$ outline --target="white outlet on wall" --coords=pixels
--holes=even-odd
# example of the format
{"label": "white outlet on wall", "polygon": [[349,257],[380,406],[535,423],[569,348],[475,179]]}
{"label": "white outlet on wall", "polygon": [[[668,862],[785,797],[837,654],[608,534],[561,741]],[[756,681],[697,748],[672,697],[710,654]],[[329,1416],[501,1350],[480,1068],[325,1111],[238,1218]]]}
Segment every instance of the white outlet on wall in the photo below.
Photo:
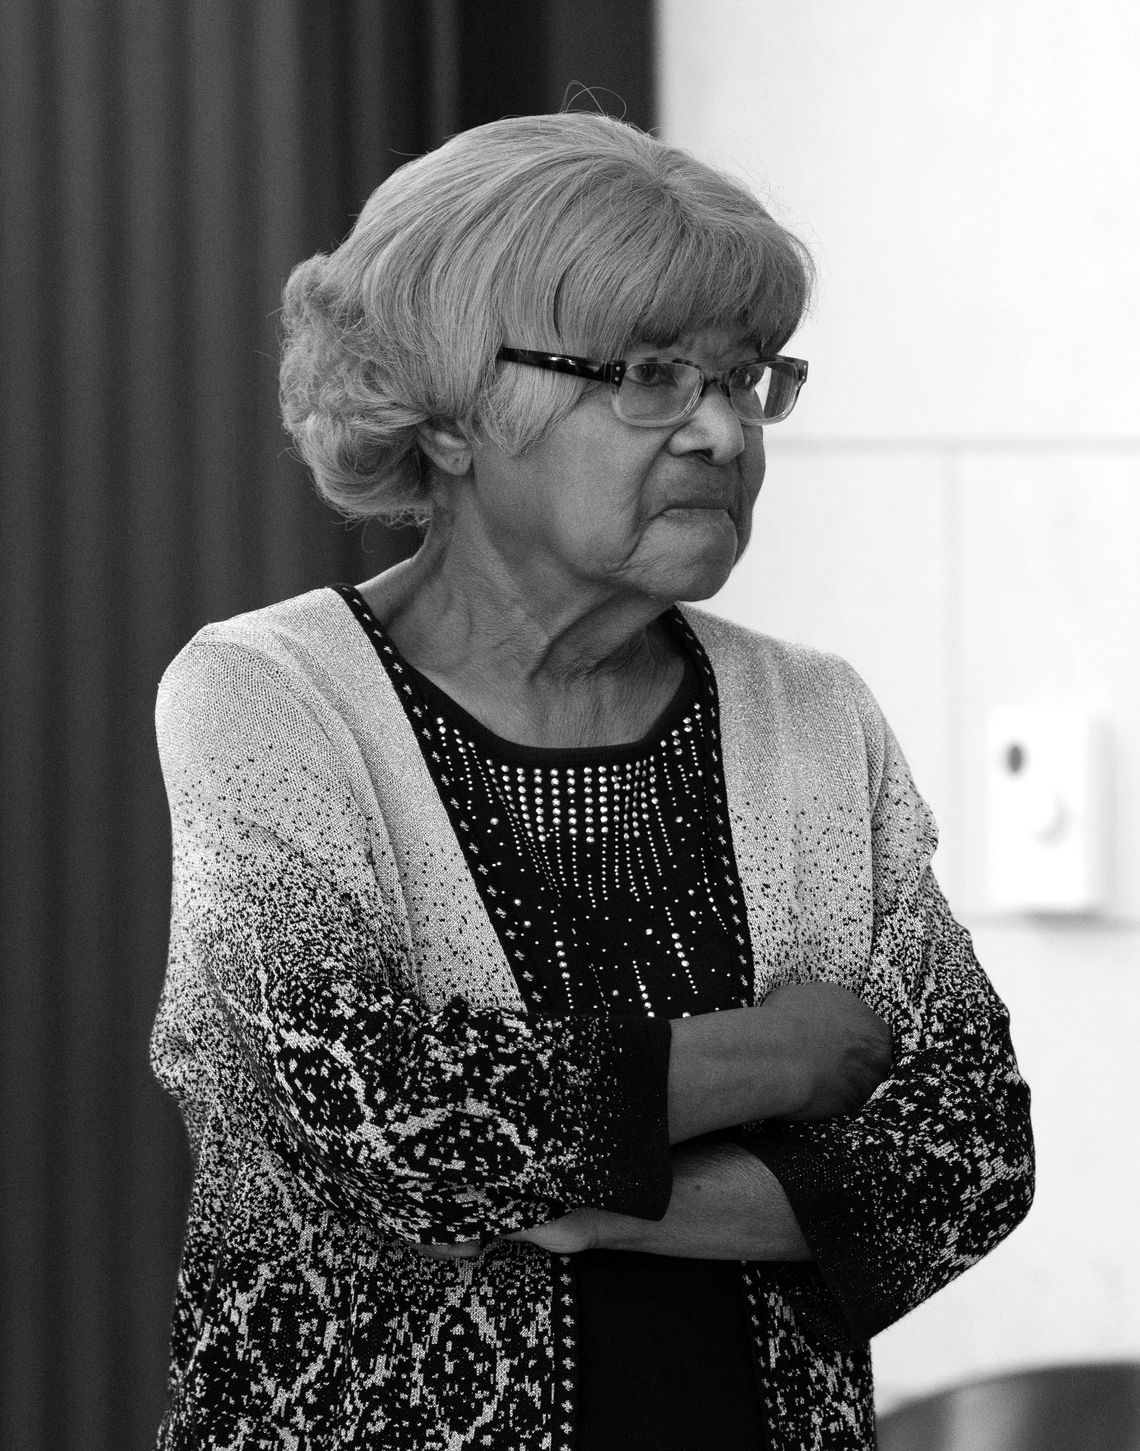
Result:
{"label": "white outlet on wall", "polygon": [[998,707],[990,715],[987,732],[988,864],[989,896],[997,910],[1065,913],[1094,911],[1105,904],[1108,847],[1106,734],[1102,722],[1087,708],[1069,705],[1022,704]]}

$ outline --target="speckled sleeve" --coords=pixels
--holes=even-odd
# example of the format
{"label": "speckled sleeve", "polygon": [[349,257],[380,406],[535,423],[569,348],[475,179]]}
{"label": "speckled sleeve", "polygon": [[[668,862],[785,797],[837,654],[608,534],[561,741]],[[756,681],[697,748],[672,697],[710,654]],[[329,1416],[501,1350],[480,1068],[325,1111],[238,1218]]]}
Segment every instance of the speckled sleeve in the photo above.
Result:
{"label": "speckled sleeve", "polygon": [[814,1123],[762,1126],[748,1135],[748,1145],[779,1178],[815,1257],[817,1274],[800,1280],[800,1314],[824,1339],[843,1348],[869,1339],[979,1260],[1022,1220],[1032,1201],[1034,1164],[1028,1088],[1019,1074],[1009,1034],[1008,1014],[975,958],[969,934],[953,918],[928,865],[937,837],[894,739],[860,681],[851,688],[867,741],[872,814],[875,916],[872,948],[862,995],[892,1027],[896,1059],[892,1075],[857,1114]]}
{"label": "speckled sleeve", "polygon": [[272,1148],[291,1172],[321,1200],[385,1233],[418,1242],[449,1242],[509,1231],[587,1204],[654,1219],[665,1212],[671,1185],[666,1109],[669,1024],[639,1017],[536,1019],[519,1012],[474,1009],[458,996],[430,1012],[417,995],[397,908],[378,888],[373,859],[377,822],[344,744],[277,663],[237,647],[202,643],[187,648],[167,673],[159,696],[158,737],[172,815],[175,867],[172,973],[163,1012],[178,1017],[174,1035],[209,1068],[219,1113]]}

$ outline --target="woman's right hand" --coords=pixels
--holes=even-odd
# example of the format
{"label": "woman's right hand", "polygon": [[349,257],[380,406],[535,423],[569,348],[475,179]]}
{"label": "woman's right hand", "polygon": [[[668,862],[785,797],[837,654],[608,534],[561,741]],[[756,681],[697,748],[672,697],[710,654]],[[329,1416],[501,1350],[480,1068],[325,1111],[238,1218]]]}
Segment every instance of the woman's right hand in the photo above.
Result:
{"label": "woman's right hand", "polygon": [[862,1106],[881,1082],[889,1076],[892,1066],[892,1044],[889,1026],[852,991],[832,983],[812,982],[781,986],[767,995],[758,1009],[757,1022],[762,1038],[762,1049],[776,1060],[783,1091],[775,1117],[793,1120],[816,1120],[853,1112]]}
{"label": "woman's right hand", "polygon": [[775,988],[758,1006],[695,1015],[672,1021],[668,1094],[669,1135],[674,1144],[734,1125],[763,1119],[816,1120],[853,1112],[861,1106],[892,1068],[891,1030],[854,992],[833,984],[812,982]]}

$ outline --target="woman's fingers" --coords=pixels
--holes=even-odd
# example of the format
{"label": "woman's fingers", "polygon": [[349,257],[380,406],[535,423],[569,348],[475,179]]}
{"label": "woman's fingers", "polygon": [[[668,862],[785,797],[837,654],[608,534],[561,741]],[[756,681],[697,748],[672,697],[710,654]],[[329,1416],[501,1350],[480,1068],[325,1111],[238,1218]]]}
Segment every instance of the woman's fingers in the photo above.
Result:
{"label": "woman's fingers", "polygon": [[582,1209],[571,1213],[556,1220],[507,1235],[507,1239],[533,1244],[551,1253],[562,1254],[572,1254],[596,1247],[599,1239],[599,1212],[592,1209]]}
{"label": "woman's fingers", "polygon": [[478,1257],[488,1241],[473,1240],[452,1245],[436,1244],[415,1244],[410,1247],[423,1257],[446,1259],[468,1259]]}
{"label": "woman's fingers", "polygon": [[892,1039],[889,1027],[856,993],[832,983],[810,982],[779,987],[764,998],[760,1011],[789,1064],[800,1100],[792,1111],[781,1116],[805,1121],[856,1112],[884,1078],[889,1076],[892,1066]]}

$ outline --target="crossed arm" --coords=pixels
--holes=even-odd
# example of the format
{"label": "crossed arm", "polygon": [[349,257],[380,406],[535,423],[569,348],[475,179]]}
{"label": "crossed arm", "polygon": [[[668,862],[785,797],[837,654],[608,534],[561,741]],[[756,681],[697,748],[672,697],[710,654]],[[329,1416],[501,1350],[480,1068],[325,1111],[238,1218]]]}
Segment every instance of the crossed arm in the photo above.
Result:
{"label": "crossed arm", "polygon": [[[980,1259],[1022,1219],[1033,1198],[1033,1154],[1028,1091],[1018,1072],[1008,1033],[1008,1016],[974,957],[968,934],[953,919],[929,872],[880,923],[862,991],[863,1029],[844,1040],[837,1030],[852,996],[824,983],[780,988],[749,1018],[718,1013],[672,1025],[684,1048],[687,1034],[767,1027],[768,1109],[751,1122],[741,1111],[729,1066],[742,1058],[714,1053],[708,1095],[689,1084],[674,1122],[674,1053],[670,1061],[670,1128],[673,1142],[674,1191],[663,1218],[654,1222],[587,1210],[510,1235],[565,1253],[593,1245],[691,1257],[814,1262],[819,1291],[814,1309],[821,1332],[842,1346],[866,1341]],[[719,1100],[740,1128],[739,1143],[676,1143],[689,1111],[695,1135],[725,1126],[708,1107]],[[893,1062],[886,1068],[875,1026],[892,1034]],[[698,1076],[711,1072],[708,1053],[699,1059]]]}
{"label": "crossed arm", "polygon": [[673,1192],[664,1218],[654,1221],[586,1208],[551,1223],[511,1235],[511,1239],[531,1242],[554,1253],[573,1253],[594,1247],[679,1257],[730,1260],[803,1261],[812,1257],[791,1205],[778,1180],[759,1158],[736,1144],[685,1145],[673,1152]]}
{"label": "crossed arm", "polygon": [[[673,1145],[673,1190],[663,1219],[652,1220],[587,1208],[505,1237],[564,1254],[597,1247],[690,1258],[806,1261],[812,1254],[780,1182],[754,1153],[734,1142],[693,1142],[701,1136],[755,1119],[812,1120],[856,1109],[891,1069],[890,1031],[882,1020],[851,991],[817,983],[778,988],[761,1006],[676,1020],[672,1025],[669,1070],[669,1133]],[[456,1246],[424,1246],[422,1252],[448,1257],[473,1257],[484,1245],[476,1241]]]}

